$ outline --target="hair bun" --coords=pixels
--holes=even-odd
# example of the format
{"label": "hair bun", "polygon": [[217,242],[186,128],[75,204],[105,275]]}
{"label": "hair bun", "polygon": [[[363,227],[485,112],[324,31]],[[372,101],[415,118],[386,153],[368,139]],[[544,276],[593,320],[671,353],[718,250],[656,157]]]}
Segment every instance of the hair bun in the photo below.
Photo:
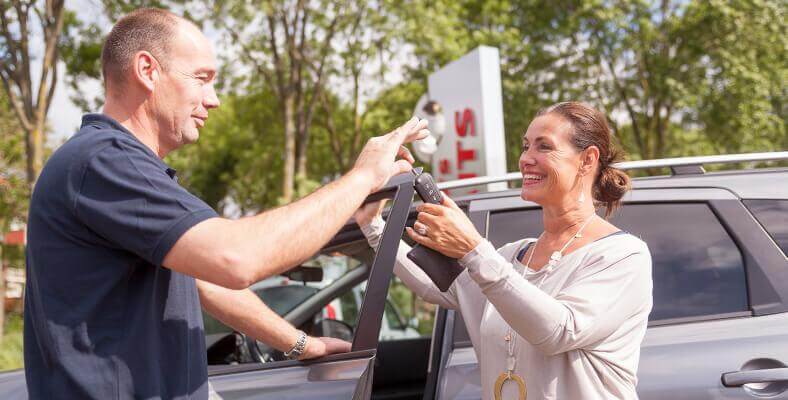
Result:
{"label": "hair bun", "polygon": [[630,190],[631,184],[630,178],[624,171],[608,166],[601,170],[600,175],[594,187],[594,199],[607,205],[617,202],[623,197],[626,192]]}

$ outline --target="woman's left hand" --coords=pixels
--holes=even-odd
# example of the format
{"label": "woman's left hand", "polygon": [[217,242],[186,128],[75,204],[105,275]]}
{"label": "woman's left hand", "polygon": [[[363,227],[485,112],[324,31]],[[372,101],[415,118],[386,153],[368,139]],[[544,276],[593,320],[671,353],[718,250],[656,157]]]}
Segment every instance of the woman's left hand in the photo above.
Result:
{"label": "woman's left hand", "polygon": [[460,259],[476,247],[483,239],[462,210],[443,192],[443,205],[430,204],[426,203],[418,207],[419,214],[413,228],[406,228],[408,235],[418,243],[433,249],[445,255],[456,259]]}

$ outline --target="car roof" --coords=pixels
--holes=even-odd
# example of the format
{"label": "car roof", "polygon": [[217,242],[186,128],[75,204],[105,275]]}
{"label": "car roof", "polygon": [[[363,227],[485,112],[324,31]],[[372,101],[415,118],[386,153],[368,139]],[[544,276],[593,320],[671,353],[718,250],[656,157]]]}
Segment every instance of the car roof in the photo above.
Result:
{"label": "car roof", "polygon": [[[788,168],[774,168],[770,169],[754,169],[711,172],[700,174],[672,175],[632,178],[632,190],[663,188],[721,188],[726,189],[743,199],[788,199]],[[458,196],[453,200],[462,205],[474,200],[502,197],[519,196],[520,188],[499,191],[487,192]]]}

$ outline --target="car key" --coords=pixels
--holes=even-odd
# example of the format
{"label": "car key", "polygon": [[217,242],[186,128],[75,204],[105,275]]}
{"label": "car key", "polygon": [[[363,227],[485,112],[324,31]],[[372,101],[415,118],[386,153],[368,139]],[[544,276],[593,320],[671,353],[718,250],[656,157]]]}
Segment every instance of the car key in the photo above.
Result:
{"label": "car key", "polygon": [[[416,244],[410,252],[406,256],[411,260],[425,272],[441,291],[447,291],[455,279],[464,269],[456,259],[446,256],[430,248]],[[443,197],[430,173],[423,172],[423,168],[416,168],[411,171],[417,176],[414,182],[415,190],[425,203],[438,204],[442,204]]]}

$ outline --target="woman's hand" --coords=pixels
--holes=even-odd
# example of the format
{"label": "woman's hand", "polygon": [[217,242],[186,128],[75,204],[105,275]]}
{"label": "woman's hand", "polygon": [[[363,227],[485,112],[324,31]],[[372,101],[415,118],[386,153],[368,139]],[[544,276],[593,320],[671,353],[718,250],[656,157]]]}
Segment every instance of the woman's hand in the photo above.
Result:
{"label": "woman's hand", "polygon": [[361,207],[355,212],[353,216],[359,226],[362,227],[368,226],[374,218],[380,215],[388,200],[385,199],[380,201],[367,204]]}
{"label": "woman's hand", "polygon": [[471,222],[464,213],[444,192],[442,205],[424,204],[418,207],[419,214],[413,228],[406,228],[409,236],[418,243],[433,249],[447,256],[458,259],[463,257],[477,246],[483,239]]}

